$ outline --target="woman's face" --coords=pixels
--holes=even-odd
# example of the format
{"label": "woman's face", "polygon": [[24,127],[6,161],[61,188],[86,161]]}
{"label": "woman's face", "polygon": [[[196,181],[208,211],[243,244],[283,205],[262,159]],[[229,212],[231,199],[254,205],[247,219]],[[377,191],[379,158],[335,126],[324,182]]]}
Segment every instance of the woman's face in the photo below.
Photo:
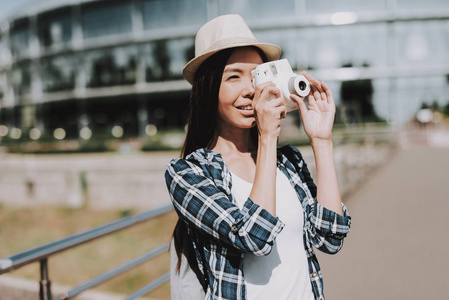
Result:
{"label": "woman's face", "polygon": [[228,60],[224,69],[218,97],[218,113],[219,117],[218,121],[218,125],[223,128],[223,126],[232,126],[245,129],[254,127],[256,123],[252,106],[252,101],[255,91],[252,82],[251,72],[260,64],[264,62],[256,49],[250,48],[236,48],[232,53]]}

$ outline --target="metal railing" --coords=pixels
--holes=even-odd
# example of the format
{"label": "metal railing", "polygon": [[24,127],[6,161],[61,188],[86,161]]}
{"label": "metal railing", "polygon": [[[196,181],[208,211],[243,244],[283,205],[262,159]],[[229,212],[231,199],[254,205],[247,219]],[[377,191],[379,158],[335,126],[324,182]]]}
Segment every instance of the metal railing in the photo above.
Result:
{"label": "metal railing", "polygon": [[[55,254],[110,234],[130,227],[149,220],[174,210],[172,204],[168,204],[159,207],[114,221],[52,242],[0,259],[0,275],[4,274],[29,264],[36,262],[40,262],[40,271],[39,294],[40,300],[62,300],[69,299],[122,273],[168,250],[170,244],[165,244],[125,263],[92,279],[89,280],[54,298],[52,297],[51,284],[48,269],[48,258]],[[148,293],[169,280],[169,273],[166,273],[155,280],[127,297],[126,300],[135,299]]]}

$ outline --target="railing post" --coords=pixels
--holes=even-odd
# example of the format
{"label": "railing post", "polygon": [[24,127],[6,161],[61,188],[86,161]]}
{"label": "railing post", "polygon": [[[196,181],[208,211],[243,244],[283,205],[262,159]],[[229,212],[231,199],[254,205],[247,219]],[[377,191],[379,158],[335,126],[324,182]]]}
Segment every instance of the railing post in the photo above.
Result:
{"label": "railing post", "polygon": [[48,262],[47,258],[43,258],[45,259],[40,260],[40,273],[41,279],[39,283],[40,283],[40,290],[39,292],[40,300],[52,300],[51,285],[51,281],[49,280],[48,273]]}

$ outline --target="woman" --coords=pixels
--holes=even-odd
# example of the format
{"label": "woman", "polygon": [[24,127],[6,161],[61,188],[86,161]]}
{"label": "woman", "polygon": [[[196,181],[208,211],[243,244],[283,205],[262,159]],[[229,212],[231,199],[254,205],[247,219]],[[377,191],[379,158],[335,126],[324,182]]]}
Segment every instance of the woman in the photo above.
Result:
{"label": "woman", "polygon": [[[174,233],[175,246],[178,257],[177,270],[184,274],[186,270],[193,270],[204,292],[204,299],[324,299],[322,275],[312,245],[327,253],[335,253],[340,250],[344,238],[349,230],[351,221],[341,200],[334,166],[331,133],[335,112],[334,100],[329,87],[305,74],[311,84],[308,109],[302,98],[295,96],[290,97],[298,104],[305,131],[311,141],[317,168],[317,187],[313,181],[299,151],[288,145],[277,149],[277,142],[280,131],[280,120],[286,116],[286,107],[279,91],[273,83],[269,82],[253,88],[251,72],[260,63],[279,59],[281,49],[275,45],[258,43],[241,17],[237,15],[227,15],[211,20],[198,31],[195,44],[195,57],[183,69],[183,77],[192,84],[188,130],[181,158],[172,160],[166,170],[166,183],[179,220]],[[189,299],[190,288],[180,283],[184,299]],[[269,100],[271,95],[275,96],[275,100]]]}

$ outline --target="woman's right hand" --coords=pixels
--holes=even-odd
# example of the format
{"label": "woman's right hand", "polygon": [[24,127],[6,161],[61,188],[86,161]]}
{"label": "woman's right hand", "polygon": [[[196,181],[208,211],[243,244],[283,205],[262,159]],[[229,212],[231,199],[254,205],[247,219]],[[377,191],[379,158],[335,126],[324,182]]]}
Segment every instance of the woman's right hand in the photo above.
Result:
{"label": "woman's right hand", "polygon": [[252,104],[260,138],[274,138],[277,140],[280,134],[280,120],[286,117],[287,110],[285,102],[281,96],[280,90],[277,88],[273,82],[266,82],[256,87],[256,89]]}
{"label": "woman's right hand", "polygon": [[252,189],[249,197],[255,202],[274,216],[276,216],[276,184],[277,141],[280,134],[280,120],[286,116],[286,106],[279,90],[273,82],[267,82],[257,86],[253,99],[253,108],[259,135],[256,164],[256,170]]}

